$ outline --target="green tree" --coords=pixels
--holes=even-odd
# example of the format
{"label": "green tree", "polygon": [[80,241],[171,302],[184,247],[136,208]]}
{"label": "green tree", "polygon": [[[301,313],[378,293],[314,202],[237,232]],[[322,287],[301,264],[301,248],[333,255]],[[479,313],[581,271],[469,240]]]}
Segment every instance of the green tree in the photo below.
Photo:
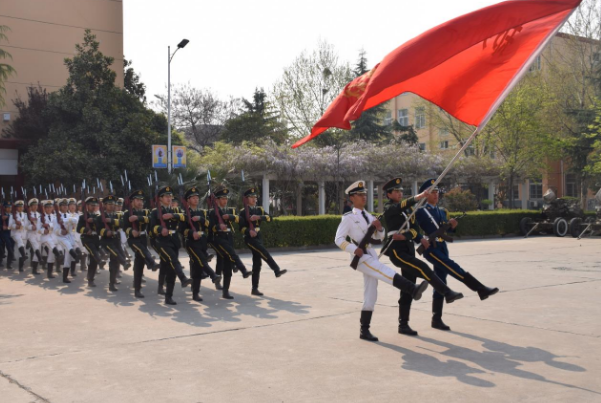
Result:
{"label": "green tree", "polygon": [[238,116],[226,121],[224,129],[220,136],[222,141],[230,142],[234,144],[240,144],[244,141],[258,143],[266,139],[270,139],[279,144],[285,141],[287,137],[287,131],[285,126],[280,120],[279,115],[271,106],[267,99],[267,95],[263,89],[256,89],[253,95],[252,101],[243,99],[243,108],[242,113]]}
{"label": "green tree", "polygon": [[18,116],[3,130],[2,137],[15,138],[25,140],[30,144],[36,144],[39,140],[48,136],[49,130],[49,124],[48,119],[43,115],[48,105],[48,94],[46,90],[40,86],[36,87],[27,87],[27,100],[25,101],[20,98],[15,99],[13,102],[18,112]]}
{"label": "green tree", "polygon": [[[140,99],[126,90],[116,87],[114,83],[116,73],[110,68],[114,58],[104,56],[99,50],[99,43],[90,31],[86,30],[83,43],[76,45],[76,55],[71,59],[64,59],[69,75],[66,85],[57,92],[50,94],[44,115],[49,123],[48,137],[42,139],[24,154],[21,165],[29,184],[48,183],[59,179],[66,185],[80,183],[83,178],[90,180],[98,177],[117,182],[123,170],[127,170],[133,186],[143,186],[146,182],[146,177],[151,170],[151,145],[164,143],[167,129],[165,117],[146,108]],[[182,141],[176,135],[174,145]]]}
{"label": "green tree", "polygon": [[[361,116],[357,120],[352,123],[351,135],[354,140],[361,140],[379,143],[390,141],[393,137],[390,125],[383,124],[383,117],[387,109],[384,103],[363,112]],[[361,51],[359,55],[359,59],[353,71],[355,78],[368,73],[367,62],[365,51]],[[411,142],[417,142],[417,134],[414,140],[410,135],[411,133],[407,130],[402,130],[407,132],[408,138]]]}
{"label": "green tree", "polygon": [[558,145],[553,136],[546,115],[553,101],[544,83],[536,77],[528,77],[519,83],[501,105],[487,126],[483,135],[484,139],[494,148],[501,162],[499,168],[503,179],[507,182],[511,209],[514,197],[513,186],[517,180],[541,175],[546,168],[547,159],[558,155]]}
{"label": "green tree", "polygon": [[132,62],[124,58],[124,89],[130,94],[137,97],[141,101],[146,104],[146,86],[141,80],[140,76],[134,70],[132,66]]}
{"label": "green tree", "polygon": [[[6,92],[4,84],[9,77],[16,72],[14,68],[8,64],[4,63],[0,63],[0,107],[3,107],[5,104],[4,97],[3,97]],[[7,40],[6,32],[10,29],[6,26],[0,25],[0,41]],[[10,53],[0,48],[0,60],[5,59],[13,59]]]}

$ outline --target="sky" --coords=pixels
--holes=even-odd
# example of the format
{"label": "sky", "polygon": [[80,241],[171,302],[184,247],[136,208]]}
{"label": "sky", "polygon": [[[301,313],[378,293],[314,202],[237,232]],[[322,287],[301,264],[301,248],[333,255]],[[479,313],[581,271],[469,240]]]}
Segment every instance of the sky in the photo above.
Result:
{"label": "sky", "polygon": [[456,17],[499,2],[499,0],[452,0],[390,1],[325,0],[283,1],[263,0],[247,1],[234,0],[220,1],[192,0],[124,0],[124,58],[133,61],[133,66],[147,87],[147,99],[152,102],[155,94],[166,94],[168,45],[173,52],[184,37],[190,41],[186,47],[178,51],[171,64],[171,85],[189,83],[196,88],[209,88],[224,100],[230,96],[251,98],[256,87],[269,91],[285,70],[304,50],[313,51],[322,39],[333,45],[341,62],[356,63],[360,50],[365,50],[370,68],[400,45],[431,28]]}

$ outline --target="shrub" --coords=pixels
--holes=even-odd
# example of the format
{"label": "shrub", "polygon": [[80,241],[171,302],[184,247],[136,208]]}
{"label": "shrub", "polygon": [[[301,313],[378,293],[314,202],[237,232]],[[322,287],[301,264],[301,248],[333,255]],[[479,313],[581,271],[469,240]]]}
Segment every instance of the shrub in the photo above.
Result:
{"label": "shrub", "polygon": [[477,207],[476,197],[468,190],[463,191],[460,187],[456,187],[444,194],[444,204],[446,208],[450,211],[468,211],[475,210]]}

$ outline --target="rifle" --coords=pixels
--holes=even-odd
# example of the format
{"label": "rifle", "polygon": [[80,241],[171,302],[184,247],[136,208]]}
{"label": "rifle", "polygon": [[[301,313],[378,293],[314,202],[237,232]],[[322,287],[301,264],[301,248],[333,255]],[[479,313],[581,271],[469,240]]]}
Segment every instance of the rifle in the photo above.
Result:
{"label": "rifle", "polygon": [[209,208],[213,207],[216,216],[220,227],[221,229],[221,225],[225,225],[225,222],[224,222],[218,205],[217,204],[216,199],[214,195],[211,190],[211,179],[210,170],[207,171],[208,191],[209,194],[207,200],[209,207]]}
{"label": "rifle", "polygon": [[[245,212],[245,217],[248,223],[249,227],[249,231],[254,231],[254,225],[250,219],[250,215],[248,203],[248,198],[247,196],[243,196],[243,204]],[[244,172],[242,169],[241,174],[243,184],[245,181]]]}
{"label": "rifle", "polygon": [[60,225],[61,229],[61,230],[66,231],[66,229],[64,225],[64,221],[63,221],[58,203],[55,203],[54,206],[57,219],[57,223]]}
{"label": "rifle", "polygon": [[[99,198],[99,208],[101,216],[101,219],[103,223],[106,230],[107,231],[111,231],[106,220],[106,216],[104,208],[102,201],[101,202]],[[102,195],[103,193],[103,189],[102,184],[97,177],[97,181]]]}
{"label": "rifle", "polygon": [[[445,233],[450,227],[451,229],[451,225],[448,221],[447,223],[441,224],[437,230],[428,235],[428,237],[433,247],[437,246],[436,245],[436,238],[440,238],[448,242],[452,242],[455,240],[450,236]],[[417,248],[417,252],[422,255],[425,249],[423,245],[419,244],[421,245]],[[458,220],[468,215],[464,212],[459,216],[453,219]]]}
{"label": "rifle", "polygon": [[[364,254],[367,253],[366,246],[370,243],[377,243],[381,241],[372,239],[372,236],[377,229],[373,223],[369,225],[366,233],[362,239],[357,246],[363,250]],[[358,266],[361,257],[355,255],[350,265],[355,271]],[[377,221],[381,219],[382,215],[376,217]]]}
{"label": "rifle", "polygon": [[27,196],[26,189],[23,189],[22,187],[22,191],[24,199],[24,207],[26,210],[27,218],[30,223],[32,226],[32,231],[36,231],[37,229],[37,227],[31,217],[31,213],[27,200]]}
{"label": "rifle", "polygon": [[[21,227],[22,225],[22,224],[17,218],[17,210],[15,206],[12,211],[13,218],[16,224]],[[11,188],[11,193],[10,191],[11,199],[11,203],[14,203],[15,191],[14,192],[12,185]]]}
{"label": "rifle", "polygon": [[179,175],[179,184],[180,188],[179,191],[180,197],[184,211],[187,217],[190,228],[193,232],[195,234],[198,232],[195,225],[193,224],[192,217],[192,212],[188,204],[186,199],[184,197],[184,184],[181,173]]}
{"label": "rifle", "polygon": [[82,212],[83,214],[86,227],[86,232],[90,232],[90,226],[88,220],[88,211],[86,203],[86,182],[84,178],[82,185],[81,192],[82,208]]}

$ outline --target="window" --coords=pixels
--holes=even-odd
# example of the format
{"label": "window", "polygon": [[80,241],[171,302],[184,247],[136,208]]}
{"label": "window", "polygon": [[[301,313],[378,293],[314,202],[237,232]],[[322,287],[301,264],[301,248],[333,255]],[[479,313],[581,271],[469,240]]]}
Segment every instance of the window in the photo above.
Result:
{"label": "window", "polygon": [[529,67],[529,72],[537,71],[541,70],[541,55],[538,55]]}
{"label": "window", "polygon": [[426,149],[426,143],[419,143],[419,148],[421,151],[425,151]]}
{"label": "window", "polygon": [[384,117],[384,125],[388,126],[389,125],[392,123],[392,111],[389,110],[385,112]]}
{"label": "window", "polygon": [[439,137],[445,137],[449,135],[449,132],[447,128],[439,128],[438,133]]}
{"label": "window", "polygon": [[530,199],[542,199],[543,195],[542,188],[542,183],[538,182],[535,182],[531,181],[530,184]]}
{"label": "window", "polygon": [[593,64],[597,64],[601,60],[601,56],[599,52],[594,52],[592,56]]}
{"label": "window", "polygon": [[519,184],[514,184],[513,187],[513,198],[514,200],[518,200],[519,198]]}
{"label": "window", "polygon": [[578,192],[576,176],[575,174],[567,174],[565,179],[566,183],[565,185],[566,191],[566,196],[571,197],[578,197]]}
{"label": "window", "polygon": [[415,125],[416,129],[420,129],[425,127],[426,125],[426,119],[425,112],[424,108],[420,107],[415,109]]}
{"label": "window", "polygon": [[441,141],[440,144],[440,149],[448,149],[449,147],[449,142],[445,140],[446,141]]}
{"label": "window", "polygon": [[408,109],[401,109],[397,111],[398,115],[398,123],[402,126],[409,126],[409,118]]}

